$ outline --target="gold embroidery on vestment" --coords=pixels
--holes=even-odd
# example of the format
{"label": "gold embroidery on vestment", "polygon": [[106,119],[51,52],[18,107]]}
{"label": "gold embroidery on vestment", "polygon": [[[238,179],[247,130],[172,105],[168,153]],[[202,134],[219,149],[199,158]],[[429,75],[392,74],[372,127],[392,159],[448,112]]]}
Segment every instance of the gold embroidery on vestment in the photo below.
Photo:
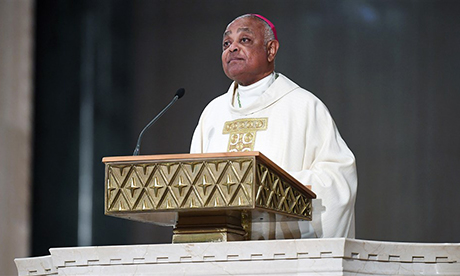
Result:
{"label": "gold embroidery on vestment", "polygon": [[268,118],[252,118],[248,119],[240,119],[232,121],[225,122],[223,132],[223,134],[230,134],[229,139],[228,147],[227,152],[234,152],[253,151],[255,143],[256,137],[256,132],[259,131],[266,130],[267,128]]}

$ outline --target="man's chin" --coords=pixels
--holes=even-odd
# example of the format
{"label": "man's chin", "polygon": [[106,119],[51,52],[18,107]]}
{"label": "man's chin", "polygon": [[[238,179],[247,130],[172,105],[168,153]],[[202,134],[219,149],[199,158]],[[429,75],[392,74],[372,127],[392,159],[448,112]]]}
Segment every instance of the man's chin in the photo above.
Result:
{"label": "man's chin", "polygon": [[245,78],[242,76],[245,76],[240,74],[236,74],[230,75],[231,74],[226,74],[228,78],[240,84],[243,83],[244,83]]}
{"label": "man's chin", "polygon": [[239,64],[228,64],[225,71],[226,71],[228,75],[232,75],[236,76],[237,75],[244,74],[245,70],[244,66],[242,66]]}

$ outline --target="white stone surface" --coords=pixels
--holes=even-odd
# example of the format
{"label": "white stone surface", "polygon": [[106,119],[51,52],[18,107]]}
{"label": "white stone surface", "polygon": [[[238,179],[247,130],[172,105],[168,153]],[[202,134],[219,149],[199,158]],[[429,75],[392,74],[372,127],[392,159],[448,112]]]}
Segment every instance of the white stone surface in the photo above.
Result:
{"label": "white stone surface", "polygon": [[25,275],[58,275],[57,268],[53,264],[51,256],[44,256],[42,257],[15,259],[15,261],[18,271],[18,275],[22,276]]}
{"label": "white stone surface", "polygon": [[[305,239],[301,240],[252,241],[237,242],[152,245],[118,246],[64,248],[49,249],[52,255],[44,258],[50,258],[57,275],[244,275],[248,276],[253,275],[460,275],[460,244],[429,244],[384,242],[344,239]],[[41,271],[33,266],[42,264],[46,259],[38,262],[36,258],[16,259],[19,275],[54,275],[52,274],[28,274],[24,271]]]}

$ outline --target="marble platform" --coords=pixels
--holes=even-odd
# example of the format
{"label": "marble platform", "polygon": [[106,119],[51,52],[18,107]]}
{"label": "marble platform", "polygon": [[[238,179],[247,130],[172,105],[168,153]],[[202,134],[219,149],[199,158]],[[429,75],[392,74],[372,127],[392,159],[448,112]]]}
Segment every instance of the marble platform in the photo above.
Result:
{"label": "marble platform", "polygon": [[338,238],[336,239],[314,239],[255,241],[209,243],[138,245],[64,248],[51,248],[49,256],[30,258],[20,258],[15,260],[18,270],[18,275],[213,275],[243,275],[247,276],[258,275],[460,275],[460,243],[435,244],[383,242]]}

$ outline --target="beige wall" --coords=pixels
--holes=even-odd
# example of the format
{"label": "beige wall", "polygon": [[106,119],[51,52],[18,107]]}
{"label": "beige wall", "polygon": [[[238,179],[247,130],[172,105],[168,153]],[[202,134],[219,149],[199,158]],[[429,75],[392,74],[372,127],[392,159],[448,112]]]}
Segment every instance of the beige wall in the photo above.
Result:
{"label": "beige wall", "polygon": [[13,275],[17,274],[13,259],[17,257],[25,257],[29,255],[30,220],[31,161],[32,107],[32,69],[33,23],[33,0],[0,0],[0,192],[0,275]]}

